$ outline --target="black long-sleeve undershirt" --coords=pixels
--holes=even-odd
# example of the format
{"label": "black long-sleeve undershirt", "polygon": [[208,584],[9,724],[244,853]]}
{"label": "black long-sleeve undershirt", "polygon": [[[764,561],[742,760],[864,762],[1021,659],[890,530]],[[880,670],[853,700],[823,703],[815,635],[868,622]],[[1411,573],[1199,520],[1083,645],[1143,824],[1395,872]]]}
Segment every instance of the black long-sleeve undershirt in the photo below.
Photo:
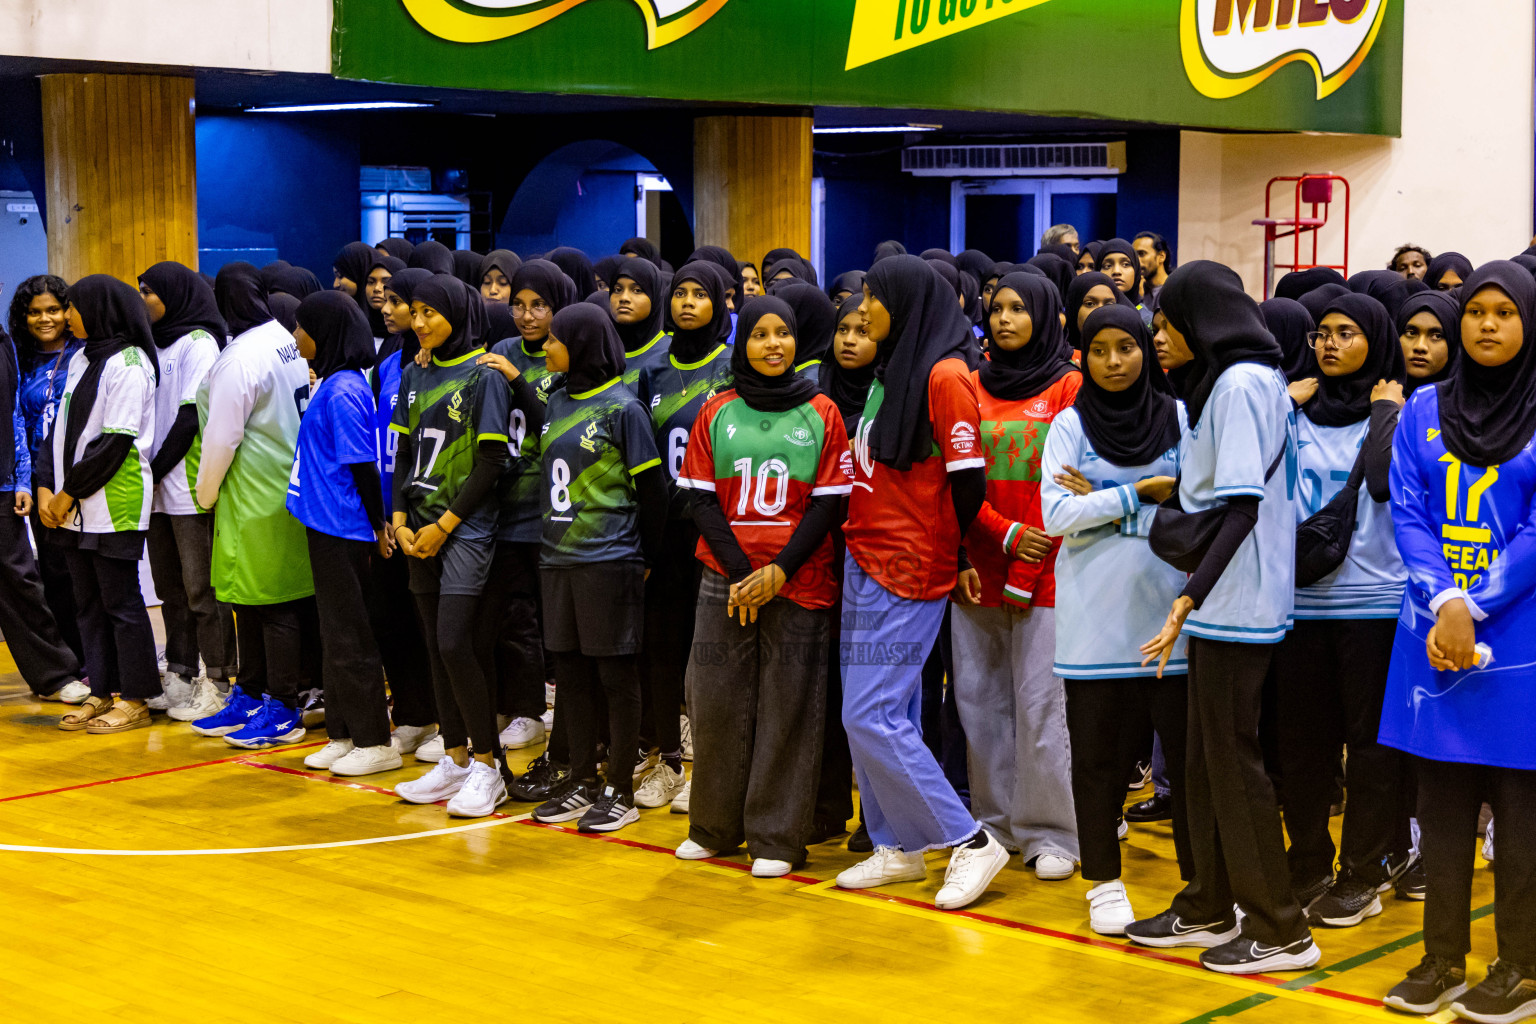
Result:
{"label": "black long-sleeve undershirt", "polygon": [[641,537],[642,553],[647,566],[656,565],[664,556],[664,542],[669,504],[668,485],[661,466],[657,464],[633,476],[638,512],[638,525]]}
{"label": "black long-sleeve undershirt", "polygon": [[1391,465],[1393,437],[1400,417],[1401,407],[1394,401],[1383,399],[1372,403],[1368,431],[1364,443],[1363,457],[1365,485],[1374,502],[1384,503],[1390,500],[1389,478]]}
{"label": "black long-sleeve undershirt", "polygon": [[185,458],[197,436],[199,429],[199,419],[196,404],[185,404],[180,407],[170,429],[151,463],[152,480],[157,483]]}
{"label": "black long-sleeve undershirt", "polygon": [[349,464],[353,481],[360,498],[365,514],[369,518],[370,527],[376,531],[384,521],[381,480],[377,465],[371,462]]}
{"label": "black long-sleeve undershirt", "polygon": [[1195,573],[1191,575],[1180,595],[1191,599],[1195,609],[1200,608],[1243,542],[1256,526],[1260,498],[1249,496],[1230,498],[1222,525]]}
{"label": "black long-sleeve undershirt", "polygon": [[512,405],[523,412],[527,423],[527,430],[525,436],[537,437],[541,434],[546,418],[546,406],[539,398],[535,388],[524,375],[520,374],[510,384],[512,392]]}
{"label": "black long-sleeve undershirt", "polygon": [[[953,472],[948,475],[952,502],[960,530],[962,541],[977,516],[986,498],[986,477],[984,468],[976,467]],[[962,542],[958,554],[958,570],[963,571],[972,568]]]}
{"label": "black long-sleeve undershirt", "polygon": [[[739,583],[754,570],[729,525],[716,493],[712,491],[692,491],[691,495],[694,520],[711,551],[723,568],[729,583]],[[771,561],[783,570],[786,580],[792,579],[797,571],[816,550],[839,520],[842,513],[842,497],[835,495],[819,495],[812,498],[786,544]]]}
{"label": "black long-sleeve undershirt", "polygon": [[[489,496],[510,461],[510,453],[506,443],[498,439],[481,440],[476,446],[474,463],[469,475],[450,505],[449,511],[462,521],[472,515]],[[397,470],[394,476],[394,509],[404,512],[408,507],[409,473],[400,469],[414,465],[414,444],[412,436],[401,432],[396,455]]]}
{"label": "black long-sleeve undershirt", "polygon": [[754,570],[731,529],[716,492],[700,490],[688,491],[691,496],[694,521],[701,535],[723,569],[728,582],[732,584],[739,583]]}
{"label": "black long-sleeve undershirt", "polygon": [[128,434],[111,433],[100,435],[88,443],[80,459],[66,471],[61,491],[79,501],[101,490],[122,466],[136,440]]}

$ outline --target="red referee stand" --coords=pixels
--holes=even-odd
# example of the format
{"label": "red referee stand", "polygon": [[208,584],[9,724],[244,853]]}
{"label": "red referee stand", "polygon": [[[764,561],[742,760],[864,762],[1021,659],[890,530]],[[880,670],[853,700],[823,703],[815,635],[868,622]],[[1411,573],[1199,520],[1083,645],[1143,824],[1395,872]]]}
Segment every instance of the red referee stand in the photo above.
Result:
{"label": "red referee stand", "polygon": [[[1350,184],[1344,177],[1333,174],[1305,174],[1297,176],[1278,176],[1270,179],[1266,187],[1265,215],[1251,223],[1265,228],[1264,298],[1271,297],[1276,270],[1294,271],[1323,266],[1335,269],[1348,276],[1350,225]],[[1331,207],[1334,201],[1335,181],[1342,186],[1343,255],[1341,264],[1318,263],[1319,233],[1329,222]],[[1284,182],[1293,185],[1294,205],[1291,217],[1274,216],[1275,185]],[[1291,240],[1292,250],[1289,263],[1277,263],[1276,243],[1287,239]],[[1303,236],[1309,236],[1311,245],[1310,261],[1303,261]]]}

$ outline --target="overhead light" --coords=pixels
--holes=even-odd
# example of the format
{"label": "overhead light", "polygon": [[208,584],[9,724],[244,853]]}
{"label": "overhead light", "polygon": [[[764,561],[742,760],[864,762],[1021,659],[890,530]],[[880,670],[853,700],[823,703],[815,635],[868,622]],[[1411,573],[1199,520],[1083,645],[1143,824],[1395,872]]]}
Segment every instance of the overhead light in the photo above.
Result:
{"label": "overhead light", "polygon": [[854,126],[824,127],[812,127],[813,134],[875,134],[925,132],[937,131],[942,129],[942,125],[924,124],[907,124],[901,125]]}
{"label": "overhead light", "polygon": [[436,104],[426,102],[404,101],[361,101],[321,104],[247,107],[245,112],[260,113],[295,113],[417,108],[431,107]]}

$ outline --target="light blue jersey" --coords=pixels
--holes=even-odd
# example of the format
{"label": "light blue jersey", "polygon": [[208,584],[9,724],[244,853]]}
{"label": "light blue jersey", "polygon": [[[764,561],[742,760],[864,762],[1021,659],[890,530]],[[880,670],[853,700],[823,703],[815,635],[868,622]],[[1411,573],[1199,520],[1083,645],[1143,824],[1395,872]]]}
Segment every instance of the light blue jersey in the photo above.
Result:
{"label": "light blue jersey", "polygon": [[[1311,586],[1297,589],[1294,616],[1298,619],[1354,619],[1397,618],[1408,573],[1397,550],[1389,503],[1375,501],[1363,483],[1359,489],[1356,524],[1345,560],[1337,570]],[[1298,454],[1298,481],[1293,507],[1298,525],[1331,501],[1345,485],[1370,427],[1369,417],[1354,424],[1338,427],[1318,426],[1303,412],[1297,416]]]}
{"label": "light blue jersey", "polygon": [[[1294,412],[1283,375],[1275,368],[1253,363],[1235,363],[1219,376],[1198,422],[1180,439],[1181,507],[1192,512],[1218,507],[1237,496],[1260,498],[1256,526],[1244,540],[1200,608],[1193,610],[1183,627],[1188,634],[1210,640],[1258,643],[1278,643],[1291,625],[1294,603],[1295,521],[1292,506],[1296,491],[1297,460]],[[1278,455],[1282,462],[1266,483],[1266,472]]]}
{"label": "light blue jersey", "polygon": [[[1055,563],[1056,595],[1056,647],[1053,674],[1064,678],[1093,679],[1156,676],[1157,664],[1143,667],[1139,646],[1159,634],[1172,604],[1185,584],[1186,576],[1154,555],[1146,541],[1157,506],[1142,504],[1133,484],[1148,477],[1178,475],[1178,447],[1172,448],[1147,466],[1122,467],[1101,459],[1094,451],[1076,410],[1069,408],[1056,417],[1048,434],[1042,458],[1041,499],[1045,531],[1064,538]],[[1064,466],[1073,466],[1098,488],[1087,496],[1075,495],[1054,481]],[[1186,639],[1179,637],[1164,673],[1187,673]],[[1178,411],[1181,431],[1186,425],[1182,402]]]}

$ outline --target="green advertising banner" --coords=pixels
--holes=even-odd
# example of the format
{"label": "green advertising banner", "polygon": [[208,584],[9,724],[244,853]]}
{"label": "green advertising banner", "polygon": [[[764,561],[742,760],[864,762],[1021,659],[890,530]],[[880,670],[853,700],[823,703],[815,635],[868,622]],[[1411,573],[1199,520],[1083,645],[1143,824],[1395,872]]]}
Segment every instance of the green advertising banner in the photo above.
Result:
{"label": "green advertising banner", "polygon": [[1396,135],[1400,129],[1403,0],[933,0],[335,0],[333,71],[342,78],[443,87],[777,105],[982,110],[1244,130],[1298,130]]}

